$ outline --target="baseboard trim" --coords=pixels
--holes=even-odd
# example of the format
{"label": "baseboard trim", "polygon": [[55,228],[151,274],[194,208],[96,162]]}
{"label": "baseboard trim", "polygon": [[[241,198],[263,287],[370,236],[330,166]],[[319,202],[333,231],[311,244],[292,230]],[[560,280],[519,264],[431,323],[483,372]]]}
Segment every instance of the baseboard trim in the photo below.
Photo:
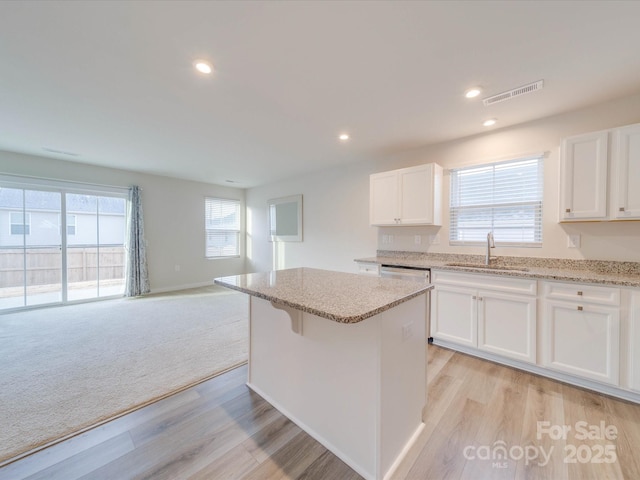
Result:
{"label": "baseboard trim", "polygon": [[165,287],[151,290],[150,294],[164,293],[183,290],[208,286],[212,286],[214,285],[213,281],[209,281],[205,282],[202,282],[187,284],[178,285],[169,287]]}
{"label": "baseboard trim", "polygon": [[617,387],[603,384],[593,381],[576,377],[560,372],[553,371],[537,365],[530,364],[496,355],[488,352],[480,351],[474,348],[460,345],[451,342],[435,339],[432,344],[500,364],[515,368],[555,380],[602,394],[607,395],[638,404],[640,404],[640,394]]}

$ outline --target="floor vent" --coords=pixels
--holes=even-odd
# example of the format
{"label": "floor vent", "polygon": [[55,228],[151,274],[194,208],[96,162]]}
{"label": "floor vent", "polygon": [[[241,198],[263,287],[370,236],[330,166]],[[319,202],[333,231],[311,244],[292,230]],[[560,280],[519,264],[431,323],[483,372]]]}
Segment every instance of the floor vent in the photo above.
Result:
{"label": "floor vent", "polygon": [[487,106],[504,101],[529,93],[542,89],[544,85],[544,80],[539,80],[539,81],[526,85],[483,99],[483,104]]}

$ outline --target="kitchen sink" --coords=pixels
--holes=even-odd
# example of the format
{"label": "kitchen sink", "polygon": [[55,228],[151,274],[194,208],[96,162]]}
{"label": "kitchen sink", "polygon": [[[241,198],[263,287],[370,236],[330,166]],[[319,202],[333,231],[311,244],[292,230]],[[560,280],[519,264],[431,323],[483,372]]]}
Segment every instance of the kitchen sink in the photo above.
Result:
{"label": "kitchen sink", "polygon": [[447,263],[446,266],[472,268],[493,270],[504,271],[514,271],[527,272],[528,268],[512,266],[494,265],[490,265],[467,263]]}

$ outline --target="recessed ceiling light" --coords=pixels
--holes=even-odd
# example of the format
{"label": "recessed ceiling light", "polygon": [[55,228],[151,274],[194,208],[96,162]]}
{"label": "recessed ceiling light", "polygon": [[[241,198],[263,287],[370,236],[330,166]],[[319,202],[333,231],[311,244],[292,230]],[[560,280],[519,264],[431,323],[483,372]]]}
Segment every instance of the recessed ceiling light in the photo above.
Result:
{"label": "recessed ceiling light", "polygon": [[465,97],[469,99],[477,97],[481,93],[481,89],[478,87],[474,87],[470,89],[468,89],[465,93]]}
{"label": "recessed ceiling light", "polygon": [[497,119],[493,118],[491,119],[486,120],[483,122],[483,126],[487,127],[495,125],[497,121]]}
{"label": "recessed ceiling light", "polygon": [[349,140],[350,136],[348,134],[344,133],[342,134],[340,134],[338,138],[342,141],[346,141]]}
{"label": "recessed ceiling light", "polygon": [[194,67],[200,72],[205,74],[209,74],[212,72],[213,68],[210,62],[203,60],[198,60],[194,62]]}

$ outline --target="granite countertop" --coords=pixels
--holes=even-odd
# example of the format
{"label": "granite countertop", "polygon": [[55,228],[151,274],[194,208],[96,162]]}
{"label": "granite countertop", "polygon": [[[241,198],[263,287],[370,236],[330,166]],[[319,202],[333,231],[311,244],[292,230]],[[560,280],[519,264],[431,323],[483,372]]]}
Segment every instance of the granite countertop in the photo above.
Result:
{"label": "granite countertop", "polygon": [[378,314],[424,293],[434,286],[419,282],[367,276],[309,268],[295,268],[268,272],[215,278],[215,283],[238,291],[341,323],[356,323]]}
{"label": "granite countertop", "polygon": [[[497,256],[492,258],[491,264],[492,268],[483,268],[484,256],[478,255],[413,253],[414,252],[378,251],[376,257],[356,259],[356,261],[396,266],[427,268],[442,270],[477,273],[525,278],[555,280],[617,286],[640,287],[640,263],[634,262],[626,262],[591,260],[577,260],[546,258]],[[463,264],[470,264],[463,266],[453,266],[452,263]]]}

